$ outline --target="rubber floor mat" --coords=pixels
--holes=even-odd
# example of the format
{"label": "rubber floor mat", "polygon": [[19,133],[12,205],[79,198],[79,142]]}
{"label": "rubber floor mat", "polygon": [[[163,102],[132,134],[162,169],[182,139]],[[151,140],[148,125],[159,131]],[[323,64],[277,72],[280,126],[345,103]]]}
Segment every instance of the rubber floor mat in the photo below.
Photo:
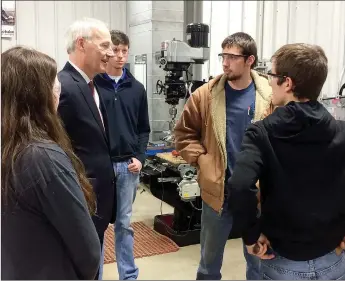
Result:
{"label": "rubber floor mat", "polygon": [[[134,230],[134,257],[139,258],[175,252],[179,250],[179,246],[169,238],[165,236],[160,234],[142,222],[135,222],[131,224],[131,225]],[[114,241],[114,225],[109,225],[106,231],[105,236],[105,243],[104,264],[112,263],[116,261],[115,252]]]}

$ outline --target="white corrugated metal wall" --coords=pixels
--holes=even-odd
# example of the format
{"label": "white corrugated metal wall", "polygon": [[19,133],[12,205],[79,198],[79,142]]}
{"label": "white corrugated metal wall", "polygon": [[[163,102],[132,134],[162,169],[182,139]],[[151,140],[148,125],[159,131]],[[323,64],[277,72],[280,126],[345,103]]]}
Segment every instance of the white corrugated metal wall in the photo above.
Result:
{"label": "white corrugated metal wall", "polygon": [[210,25],[210,39],[211,55],[210,62],[203,65],[203,77],[213,76],[222,72],[221,64],[217,58],[217,54],[221,52],[221,43],[226,36],[238,31],[243,31],[248,33],[256,40],[258,47],[259,59],[270,59],[271,55],[281,46],[288,43],[293,43],[300,42],[320,45],[324,49],[329,60],[329,72],[328,77],[322,92],[324,96],[332,96],[336,95],[339,88],[339,84],[342,72],[345,66],[345,1],[309,1],[203,1],[203,22]]}
{"label": "white corrugated metal wall", "polygon": [[126,14],[126,1],[16,1],[16,36],[12,39],[2,39],[2,52],[11,47],[17,44],[33,47],[51,56],[57,61],[59,69],[64,65],[68,57],[65,47],[64,35],[68,27],[73,21],[82,17],[93,17],[104,21],[110,28],[114,28],[122,30],[126,32],[127,27]]}

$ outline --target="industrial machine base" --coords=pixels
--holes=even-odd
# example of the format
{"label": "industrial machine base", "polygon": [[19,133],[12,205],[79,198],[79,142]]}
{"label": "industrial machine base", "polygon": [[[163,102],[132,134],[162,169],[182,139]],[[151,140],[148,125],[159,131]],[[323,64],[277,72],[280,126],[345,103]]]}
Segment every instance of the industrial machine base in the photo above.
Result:
{"label": "industrial machine base", "polygon": [[173,219],[174,215],[172,214],[165,214],[163,215],[158,215],[154,217],[154,230],[163,235],[168,237],[172,240],[180,247],[181,247],[198,244],[200,243],[200,229],[193,229],[182,231],[175,231],[173,228]]}

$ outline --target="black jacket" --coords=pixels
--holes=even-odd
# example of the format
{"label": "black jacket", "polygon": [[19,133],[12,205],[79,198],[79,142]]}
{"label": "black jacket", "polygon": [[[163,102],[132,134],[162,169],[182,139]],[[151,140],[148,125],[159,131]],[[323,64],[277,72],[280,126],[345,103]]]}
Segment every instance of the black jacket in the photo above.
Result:
{"label": "black jacket", "polygon": [[111,152],[111,157],[114,162],[124,161],[134,157],[138,159],[143,164],[146,158],[146,150],[149,138],[150,130],[147,95],[144,86],[134,78],[134,76],[126,69],[124,80],[120,82],[118,87],[115,87],[114,82],[105,74],[100,74],[95,77],[94,81],[97,86],[98,92],[102,98],[107,113],[109,137]]}
{"label": "black jacket", "polygon": [[89,213],[84,195],[82,191],[75,171],[70,160],[63,150],[55,143],[36,142],[30,145],[21,152],[15,162],[14,169],[15,174],[11,179],[11,187],[6,201],[2,193],[1,236],[1,278],[7,280],[53,280],[57,279],[66,280],[89,280],[95,277],[99,266],[101,255],[101,246],[96,230]]}
{"label": "black jacket", "polygon": [[[57,76],[62,86],[58,111],[61,117],[67,132],[72,142],[74,151],[84,164],[87,176],[94,188],[97,198],[97,214],[93,218],[97,230],[102,241],[103,235],[109,223],[113,223],[116,215],[116,204],[115,179],[106,132],[104,131],[100,115],[90,89],[83,77],[79,73],[70,63],[67,63],[63,69]],[[107,124],[106,114],[103,113],[105,128]],[[100,103],[102,107],[101,95],[100,97]]]}
{"label": "black jacket", "polygon": [[[345,122],[335,120],[325,108],[318,102],[299,103],[291,102],[285,106],[278,108],[269,117],[250,126],[246,132],[241,151],[238,156],[234,172],[229,182],[230,190],[229,205],[234,216],[234,228],[241,229],[244,242],[248,245],[254,244],[262,232],[270,241],[273,249],[282,256],[292,260],[310,260],[324,255],[335,249],[345,235]],[[262,216],[256,219],[256,210],[257,202],[255,190],[255,183],[260,180]]]}

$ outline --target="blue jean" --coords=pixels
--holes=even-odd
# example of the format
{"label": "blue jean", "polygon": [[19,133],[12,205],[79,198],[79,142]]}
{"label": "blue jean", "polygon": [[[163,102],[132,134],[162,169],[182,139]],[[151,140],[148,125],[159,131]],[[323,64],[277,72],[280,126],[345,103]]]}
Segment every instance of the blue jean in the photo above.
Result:
{"label": "blue jean", "polygon": [[[201,258],[197,274],[197,280],[220,280],[222,276],[220,271],[222,266],[225,245],[228,239],[232,226],[232,217],[227,205],[227,201],[225,200],[221,216],[204,202],[202,206],[200,242],[201,246]],[[254,256],[248,254],[246,247],[243,245],[244,255],[247,265],[247,269],[246,276],[247,280],[256,280],[260,279],[260,259]]]}
{"label": "blue jean", "polygon": [[319,258],[308,261],[295,261],[289,260],[280,256],[275,252],[273,251],[275,258],[268,260],[262,260],[262,278],[265,280],[345,280],[345,251],[339,256],[333,251]]}
{"label": "blue jean", "polygon": [[[132,206],[136,196],[137,187],[139,183],[139,174],[131,173],[128,169],[129,161],[123,162],[113,163],[114,170],[116,178],[117,202],[117,210],[116,219],[114,227],[115,237],[115,248],[117,265],[119,276],[119,280],[136,280],[138,276],[139,270],[134,261],[134,255],[133,251],[134,241],[134,232],[131,226],[130,227],[132,212]],[[102,278],[104,255],[104,248],[102,251],[102,261],[99,280]]]}

